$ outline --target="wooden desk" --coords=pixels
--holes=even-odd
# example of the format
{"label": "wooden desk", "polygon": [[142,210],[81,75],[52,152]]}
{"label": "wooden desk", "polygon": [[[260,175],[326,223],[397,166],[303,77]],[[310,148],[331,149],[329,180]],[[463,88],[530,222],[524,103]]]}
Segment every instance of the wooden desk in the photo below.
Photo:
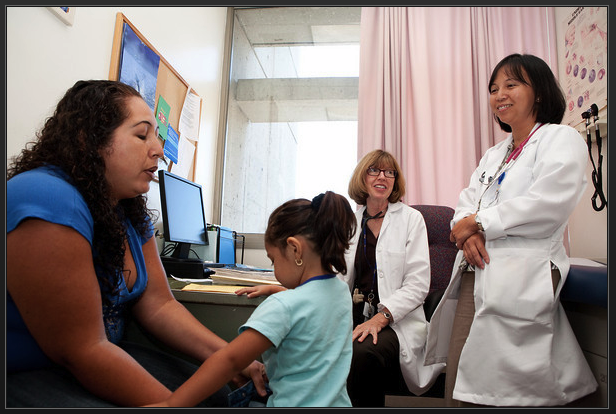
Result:
{"label": "wooden desk", "polygon": [[266,297],[249,298],[245,295],[239,296],[232,294],[204,292],[186,291],[181,290],[187,283],[178,281],[173,279],[169,279],[169,283],[175,298],[187,308],[199,321],[226,341],[230,341],[237,336],[239,327],[245,322],[255,309]]}

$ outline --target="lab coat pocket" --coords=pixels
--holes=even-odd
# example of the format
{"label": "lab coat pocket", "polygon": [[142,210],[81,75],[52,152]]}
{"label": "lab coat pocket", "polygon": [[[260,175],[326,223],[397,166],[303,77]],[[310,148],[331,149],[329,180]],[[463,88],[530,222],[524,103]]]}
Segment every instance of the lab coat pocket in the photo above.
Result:
{"label": "lab coat pocket", "polygon": [[530,321],[542,323],[549,323],[551,319],[551,310],[555,302],[551,279],[550,262],[546,252],[540,250],[519,248],[499,248],[490,250],[490,263],[482,270],[476,269],[475,298],[475,303],[478,315],[492,315],[522,321]]}
{"label": "lab coat pocket", "polygon": [[402,274],[403,267],[405,262],[405,251],[397,251],[390,249],[382,251],[383,264],[381,267],[382,269],[387,271],[387,273],[395,275]]}

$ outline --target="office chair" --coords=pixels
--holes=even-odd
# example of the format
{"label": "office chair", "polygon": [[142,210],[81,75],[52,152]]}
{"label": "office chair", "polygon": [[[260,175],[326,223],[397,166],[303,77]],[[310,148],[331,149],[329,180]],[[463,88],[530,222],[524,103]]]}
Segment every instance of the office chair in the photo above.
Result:
{"label": "office chair", "polygon": [[448,206],[434,205],[411,205],[411,207],[419,211],[423,216],[427,228],[430,259],[431,275],[431,282],[429,292],[424,303],[424,309],[428,322],[443,295],[451,276],[456,255],[458,251],[457,247],[449,240],[450,230],[450,222],[454,214],[454,209]]}
{"label": "office chair", "polygon": [[[429,291],[423,305],[426,318],[429,322],[435,309],[442,297],[449,282],[458,250],[453,242],[449,242],[450,222],[453,217],[454,211],[451,207],[438,205],[411,205],[411,207],[419,211],[424,218],[427,230],[431,272],[431,281]],[[413,396],[408,393],[393,393],[386,396],[385,407],[444,407],[444,393],[445,373],[441,372],[430,389],[420,396]]]}

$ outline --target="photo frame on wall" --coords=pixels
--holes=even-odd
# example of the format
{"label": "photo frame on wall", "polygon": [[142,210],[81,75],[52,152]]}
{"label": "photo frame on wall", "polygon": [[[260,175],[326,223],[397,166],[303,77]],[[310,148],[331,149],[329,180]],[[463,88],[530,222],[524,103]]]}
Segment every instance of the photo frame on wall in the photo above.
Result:
{"label": "photo frame on wall", "polygon": [[73,26],[75,11],[75,7],[69,7],[64,6],[60,7],[47,7],[47,9],[57,16],[62,22],[69,26]]}
{"label": "photo frame on wall", "polygon": [[154,113],[156,109],[156,93],[157,79],[160,62],[160,56],[141,40],[128,23],[124,23],[123,30],[119,72],[119,81],[134,87],[142,96]]}

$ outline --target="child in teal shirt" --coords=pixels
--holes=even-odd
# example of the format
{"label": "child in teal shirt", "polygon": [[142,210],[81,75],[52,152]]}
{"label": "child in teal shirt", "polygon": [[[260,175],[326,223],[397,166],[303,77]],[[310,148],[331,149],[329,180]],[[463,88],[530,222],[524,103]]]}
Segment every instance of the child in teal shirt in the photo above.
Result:
{"label": "child in teal shirt", "polygon": [[283,287],[260,304],[248,320],[239,330],[240,334],[224,348],[209,357],[192,377],[173,393],[169,399],[155,405],[172,407],[195,405],[225,384],[238,372],[258,357],[262,356],[272,394],[267,401],[267,407],[352,407],[346,387],[352,355],[352,304],[347,285],[335,276],[335,272],[346,273],[345,253],[356,228],[355,216],[347,200],[342,196],[329,191],[311,200],[299,199],[287,201],[271,213],[265,235],[265,249],[274,266],[275,277]]}

